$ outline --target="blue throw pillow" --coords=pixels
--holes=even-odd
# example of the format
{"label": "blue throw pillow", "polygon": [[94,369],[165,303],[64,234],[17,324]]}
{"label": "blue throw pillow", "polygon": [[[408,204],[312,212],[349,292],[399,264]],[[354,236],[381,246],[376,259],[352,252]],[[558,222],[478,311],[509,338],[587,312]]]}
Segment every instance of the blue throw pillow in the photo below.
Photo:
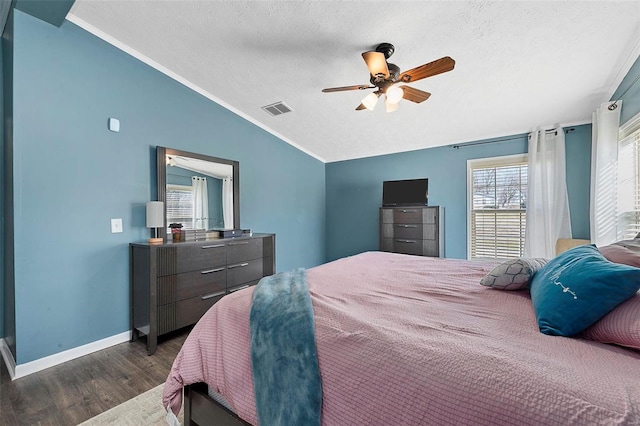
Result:
{"label": "blue throw pillow", "polygon": [[552,335],[571,336],[582,331],[594,323],[618,305],[635,294],[640,287],[640,268],[610,262],[599,252],[595,245],[583,245],[571,249],[554,258],[535,274],[530,285],[531,297],[539,328],[542,333]]}

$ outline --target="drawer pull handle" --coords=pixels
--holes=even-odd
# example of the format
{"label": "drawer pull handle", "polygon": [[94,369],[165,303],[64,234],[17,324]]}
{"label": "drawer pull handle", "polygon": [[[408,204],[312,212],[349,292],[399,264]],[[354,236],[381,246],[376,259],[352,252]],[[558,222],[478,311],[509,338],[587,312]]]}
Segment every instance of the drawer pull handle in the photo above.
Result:
{"label": "drawer pull handle", "polygon": [[249,265],[249,263],[245,262],[246,263],[237,264],[228,266],[227,268],[230,269],[232,269],[240,267],[244,267]]}
{"label": "drawer pull handle", "polygon": [[199,272],[202,274],[206,274],[218,272],[222,271],[226,268],[216,268],[218,269],[207,270]]}
{"label": "drawer pull handle", "polygon": [[407,240],[397,239],[396,242],[407,243],[415,243],[418,241],[414,240]]}
{"label": "drawer pull handle", "polygon": [[224,291],[221,291],[213,293],[203,296],[201,296],[201,300],[206,300],[226,294],[226,291],[222,290]]}
{"label": "drawer pull handle", "polygon": [[250,285],[246,285],[230,290],[229,289],[229,293],[231,293],[248,288],[249,286]]}
{"label": "drawer pull handle", "polygon": [[216,248],[224,247],[224,244],[218,244],[214,245],[210,245],[200,247],[203,249]]}
{"label": "drawer pull handle", "polygon": [[407,228],[417,228],[417,225],[412,225],[400,224],[395,225],[398,227]]}
{"label": "drawer pull handle", "polygon": [[243,242],[228,243],[229,246],[241,245],[245,245],[250,243],[247,241]]}
{"label": "drawer pull handle", "polygon": [[416,210],[406,210],[404,209],[400,211],[403,213],[415,213],[418,211]]}

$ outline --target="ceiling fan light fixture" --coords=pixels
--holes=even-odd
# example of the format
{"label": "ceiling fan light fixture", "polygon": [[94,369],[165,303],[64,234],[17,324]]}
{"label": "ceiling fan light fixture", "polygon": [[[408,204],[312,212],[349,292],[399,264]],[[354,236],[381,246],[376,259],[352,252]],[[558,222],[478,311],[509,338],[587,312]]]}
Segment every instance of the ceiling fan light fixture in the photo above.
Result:
{"label": "ceiling fan light fixture", "polygon": [[388,98],[385,101],[386,108],[386,112],[389,113],[397,110],[398,108],[399,110],[399,104],[398,102],[394,103],[390,102]]}
{"label": "ceiling fan light fixture", "polygon": [[368,110],[373,111],[376,105],[378,100],[378,96],[377,93],[373,92],[368,95],[364,98],[362,99],[362,103]]}
{"label": "ceiling fan light fixture", "polygon": [[389,87],[386,92],[387,103],[388,102],[394,104],[395,104],[399,103],[402,99],[404,94],[404,92],[402,88],[394,85],[394,86]]}

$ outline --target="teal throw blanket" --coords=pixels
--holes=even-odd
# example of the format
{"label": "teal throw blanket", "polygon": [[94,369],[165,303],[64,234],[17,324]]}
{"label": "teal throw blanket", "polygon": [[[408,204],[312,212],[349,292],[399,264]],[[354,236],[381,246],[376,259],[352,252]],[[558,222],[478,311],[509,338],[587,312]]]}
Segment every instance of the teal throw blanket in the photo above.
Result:
{"label": "teal throw blanket", "polygon": [[254,291],[250,317],[251,345],[251,357],[258,421],[261,426],[292,426],[297,425],[312,426],[321,424],[322,389],[316,349],[313,311],[307,283],[305,270],[301,268],[294,271],[282,273],[261,279]]}

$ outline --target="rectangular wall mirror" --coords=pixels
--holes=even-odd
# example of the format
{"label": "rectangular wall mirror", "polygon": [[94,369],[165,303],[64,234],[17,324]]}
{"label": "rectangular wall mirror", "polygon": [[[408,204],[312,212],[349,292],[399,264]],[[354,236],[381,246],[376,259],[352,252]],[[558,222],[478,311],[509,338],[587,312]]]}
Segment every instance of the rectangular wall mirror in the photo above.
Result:
{"label": "rectangular wall mirror", "polygon": [[215,157],[162,147],[157,147],[157,199],[165,203],[164,221],[165,225],[165,239],[170,231],[169,227],[170,223],[180,223],[184,229],[198,229],[211,230],[240,229],[239,194],[239,162]]}

